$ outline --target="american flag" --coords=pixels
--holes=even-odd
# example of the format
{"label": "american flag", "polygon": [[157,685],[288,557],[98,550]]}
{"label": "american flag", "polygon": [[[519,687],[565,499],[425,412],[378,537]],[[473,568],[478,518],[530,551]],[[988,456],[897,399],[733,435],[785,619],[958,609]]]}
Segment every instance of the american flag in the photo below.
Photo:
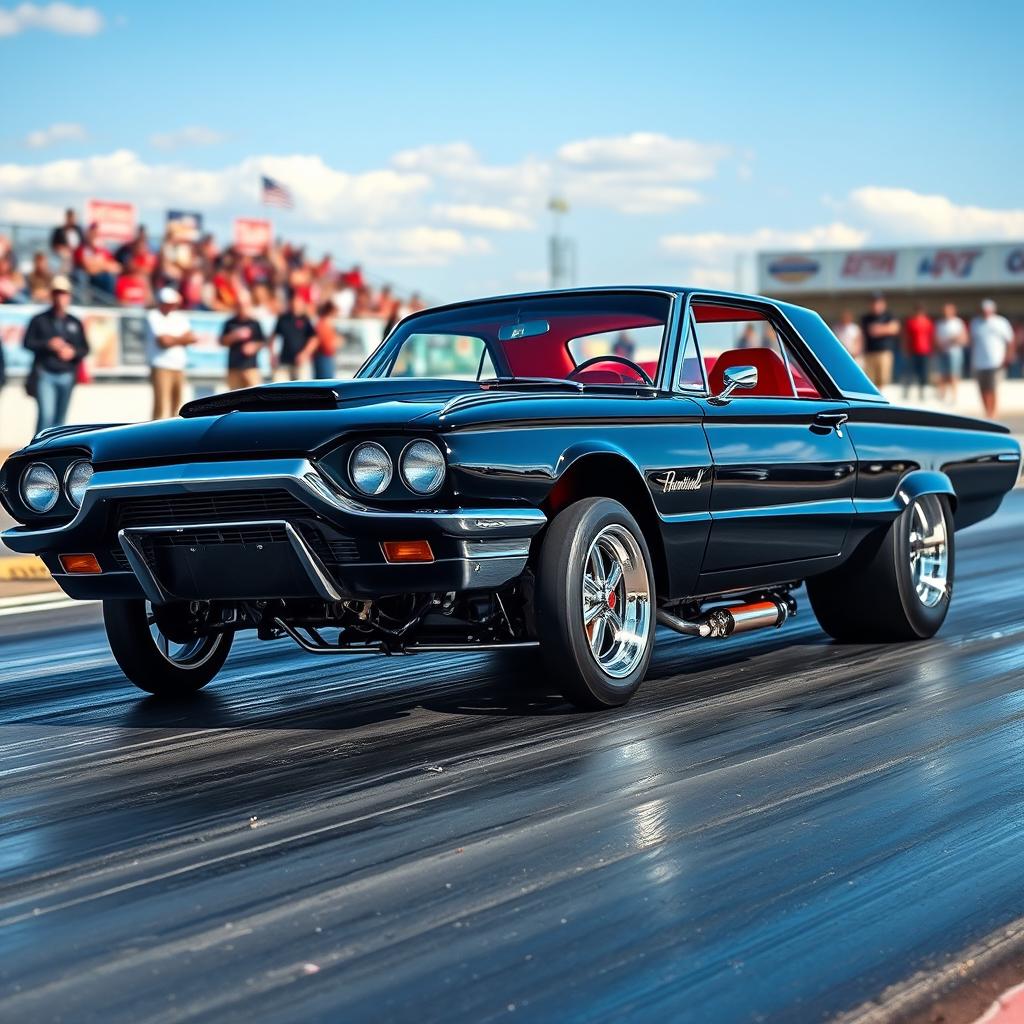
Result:
{"label": "american flag", "polygon": [[267,176],[261,176],[261,201],[264,205],[281,207],[287,209],[293,208],[294,202],[292,194],[288,188],[281,183]]}

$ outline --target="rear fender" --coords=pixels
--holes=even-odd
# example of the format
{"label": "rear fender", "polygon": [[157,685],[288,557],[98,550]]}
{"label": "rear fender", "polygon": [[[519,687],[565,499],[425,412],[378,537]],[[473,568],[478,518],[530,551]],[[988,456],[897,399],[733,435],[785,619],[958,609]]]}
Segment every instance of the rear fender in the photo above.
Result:
{"label": "rear fender", "polygon": [[878,499],[855,499],[855,506],[860,524],[875,522],[883,524],[891,521],[920,497],[931,494],[945,496],[949,500],[952,511],[956,512],[958,501],[957,495],[951,479],[942,471],[919,469],[910,472],[901,479],[893,495],[889,497]]}

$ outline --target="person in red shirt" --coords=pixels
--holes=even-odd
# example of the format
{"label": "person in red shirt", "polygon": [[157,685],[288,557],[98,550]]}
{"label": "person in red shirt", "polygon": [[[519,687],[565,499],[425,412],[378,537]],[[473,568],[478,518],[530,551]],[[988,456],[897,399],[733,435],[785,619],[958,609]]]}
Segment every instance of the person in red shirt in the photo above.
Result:
{"label": "person in red shirt", "polygon": [[909,399],[913,382],[917,383],[921,401],[925,400],[927,387],[929,382],[931,357],[934,350],[935,327],[933,322],[926,312],[923,304],[918,303],[912,316],[907,319],[904,326],[904,350],[907,361],[907,368],[904,375],[904,399]]}
{"label": "person in red shirt", "polygon": [[120,305],[127,306],[141,307],[150,305],[152,301],[152,291],[147,277],[134,266],[131,266],[118,276],[115,288],[115,297]]}

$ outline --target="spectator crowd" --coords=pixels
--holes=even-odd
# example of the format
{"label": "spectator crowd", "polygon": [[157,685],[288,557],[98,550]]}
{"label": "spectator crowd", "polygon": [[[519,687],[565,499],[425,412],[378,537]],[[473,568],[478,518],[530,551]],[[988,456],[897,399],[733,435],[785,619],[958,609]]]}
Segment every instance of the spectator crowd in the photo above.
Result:
{"label": "spectator crowd", "polygon": [[[255,253],[220,245],[210,233],[197,236],[191,225],[170,221],[158,246],[152,243],[143,225],[132,240],[112,249],[104,245],[97,224],[80,225],[74,208],[66,210],[64,220],[50,232],[49,251],[35,251],[27,273],[19,269],[9,240],[0,235],[0,303],[33,302],[47,306],[28,323],[23,343],[34,357],[25,387],[38,405],[37,431],[64,424],[73,387],[87,376],[85,361],[89,348],[84,325],[70,311],[71,302],[146,308],[146,351],[153,391],[153,418],[176,416],[184,398],[187,348],[197,341],[184,311],[210,311],[228,314],[219,341],[227,348],[228,388],[250,387],[263,382],[263,367],[269,360],[275,380],[336,377],[336,356],[342,343],[335,326],[338,319],[374,318],[383,321],[385,335],[403,316],[424,307],[417,292],[401,299],[387,283],[375,289],[365,279],[359,264],[340,271],[329,254],[314,260],[303,246],[280,240]],[[3,381],[3,362],[0,348],[0,385]],[[269,335],[263,325],[274,323]]]}
{"label": "spectator crowd", "polygon": [[257,253],[241,252],[234,246],[220,244],[211,233],[197,236],[191,224],[169,221],[162,238],[155,245],[142,225],[132,240],[112,249],[103,243],[98,224],[80,225],[75,209],[67,209],[63,222],[50,232],[49,251],[35,251],[28,273],[19,269],[9,240],[0,235],[0,302],[49,302],[51,278],[57,273],[69,277],[78,301],[134,307],[154,307],[160,288],[171,287],[181,296],[181,309],[234,313],[243,299],[255,315],[275,316],[286,311],[295,293],[314,311],[330,301],[340,318],[379,318],[389,326],[407,313],[423,306],[416,292],[403,299],[387,283],[375,289],[365,279],[360,265],[339,270],[328,253],[317,260],[309,256],[305,246],[279,240]]}
{"label": "spectator crowd", "polygon": [[874,293],[869,310],[857,319],[851,310],[844,310],[833,328],[835,334],[877,387],[882,388],[892,383],[899,354],[904,398],[911,398],[915,385],[922,402],[933,383],[939,400],[955,404],[958,385],[968,361],[971,373],[977,382],[985,415],[993,419],[996,415],[999,384],[1009,366],[1024,355],[1024,322],[1014,326],[1000,313],[992,299],[982,300],[978,313],[966,322],[953,302],[943,302],[940,317],[931,318],[924,303],[917,304],[912,315],[902,321],[890,311],[884,293]]}

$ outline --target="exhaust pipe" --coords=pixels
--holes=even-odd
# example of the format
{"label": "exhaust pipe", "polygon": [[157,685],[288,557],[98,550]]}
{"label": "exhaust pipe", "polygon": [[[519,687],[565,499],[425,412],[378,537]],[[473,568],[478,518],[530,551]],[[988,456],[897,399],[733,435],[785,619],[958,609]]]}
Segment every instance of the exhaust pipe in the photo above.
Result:
{"label": "exhaust pipe", "polygon": [[699,615],[694,621],[686,620],[663,609],[657,611],[657,621],[682,634],[703,637],[722,638],[732,635],[770,627],[781,627],[796,610],[795,600],[787,594],[769,596],[756,601],[751,601],[731,606],[719,606]]}

